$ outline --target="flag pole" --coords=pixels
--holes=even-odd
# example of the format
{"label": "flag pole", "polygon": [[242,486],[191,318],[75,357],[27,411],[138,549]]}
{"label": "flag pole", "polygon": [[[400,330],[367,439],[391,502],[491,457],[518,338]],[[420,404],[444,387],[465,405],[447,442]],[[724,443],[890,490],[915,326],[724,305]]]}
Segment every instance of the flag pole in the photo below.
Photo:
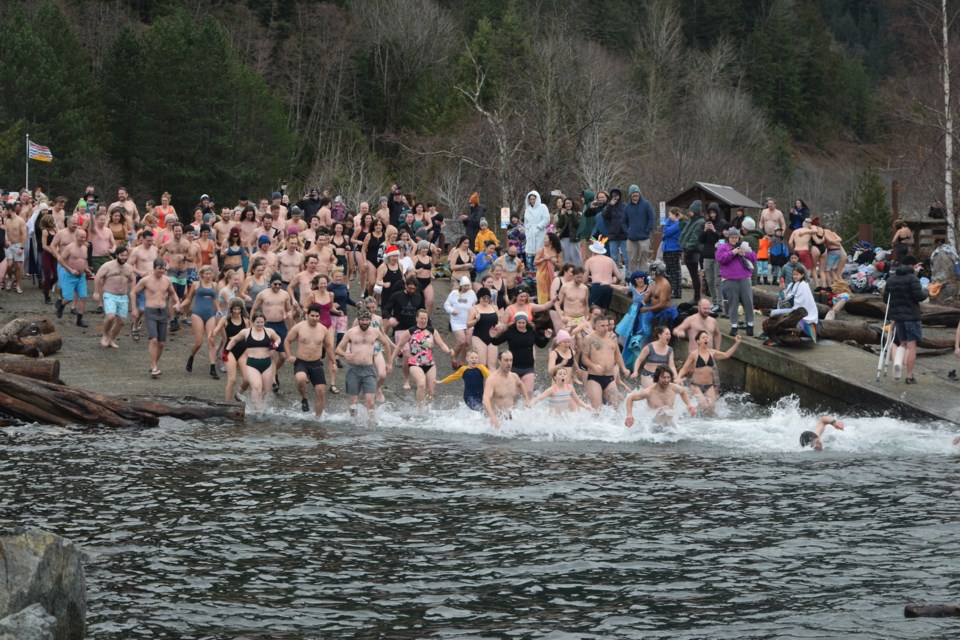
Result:
{"label": "flag pole", "polygon": [[25,189],[29,190],[29,135],[27,132],[26,137],[26,148],[25,171]]}

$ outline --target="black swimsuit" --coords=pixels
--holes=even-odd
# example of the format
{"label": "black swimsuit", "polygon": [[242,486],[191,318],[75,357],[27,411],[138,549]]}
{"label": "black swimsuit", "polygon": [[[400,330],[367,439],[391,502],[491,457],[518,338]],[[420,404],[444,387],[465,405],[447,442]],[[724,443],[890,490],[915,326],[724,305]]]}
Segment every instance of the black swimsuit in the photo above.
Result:
{"label": "black swimsuit", "polygon": [[[234,337],[246,328],[243,322],[239,324],[235,324],[229,319],[228,319],[225,326],[225,332],[228,342]],[[234,356],[238,362],[246,349],[246,341],[238,341],[230,351]]]}
{"label": "black swimsuit", "polygon": [[[417,280],[422,291],[432,284],[432,277],[427,277],[423,278],[418,276]],[[420,262],[419,257],[415,263],[416,270],[430,270],[432,265],[428,260],[426,263]]]}
{"label": "black swimsuit", "polygon": [[574,360],[571,352],[571,357],[565,358],[559,354],[556,350],[554,350],[555,356],[555,365],[562,367],[572,368],[574,364]]}
{"label": "black swimsuit", "polygon": [[496,312],[479,313],[479,317],[474,327],[474,331],[473,336],[477,338],[486,345],[491,345],[490,329],[498,323],[498,316]]}

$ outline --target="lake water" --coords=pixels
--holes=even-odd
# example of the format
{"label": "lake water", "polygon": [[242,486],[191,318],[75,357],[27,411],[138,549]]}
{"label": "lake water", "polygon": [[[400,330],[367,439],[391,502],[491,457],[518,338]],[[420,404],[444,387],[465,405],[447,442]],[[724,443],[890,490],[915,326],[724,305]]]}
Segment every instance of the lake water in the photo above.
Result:
{"label": "lake water", "polygon": [[10,427],[0,431],[0,525],[30,524],[54,531],[79,543],[87,556],[89,636],[100,638],[957,638],[960,625],[955,619],[905,620],[902,607],[910,601],[960,601],[960,488],[952,428],[880,418],[850,418],[845,432],[828,431],[824,452],[800,451],[797,436],[816,421],[789,401],[762,409],[735,398],[724,402],[718,420],[685,419],[675,431],[626,430],[615,413],[555,418],[539,410],[519,410],[498,434],[478,415],[463,409],[437,410],[425,416],[388,406],[375,430],[352,425],[345,414],[331,415],[321,428],[293,413],[278,412],[241,425],[188,425],[174,420],[144,431],[74,431],[50,427]]}

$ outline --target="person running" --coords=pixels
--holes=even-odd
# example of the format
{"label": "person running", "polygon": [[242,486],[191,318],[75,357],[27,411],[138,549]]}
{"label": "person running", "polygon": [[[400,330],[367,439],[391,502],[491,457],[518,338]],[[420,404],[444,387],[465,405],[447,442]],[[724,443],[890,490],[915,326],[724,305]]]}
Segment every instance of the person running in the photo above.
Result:
{"label": "person running", "polygon": [[[383,331],[383,319],[378,313],[379,305],[375,297],[369,296],[363,300],[363,308],[370,313],[370,327],[382,335],[382,340],[377,341],[374,346],[374,362],[377,372],[377,394],[376,401],[381,403],[385,401],[381,388],[386,379],[387,372],[386,363],[386,355],[391,353],[396,346]],[[353,327],[359,323],[355,320]]]}
{"label": "person running", "polygon": [[[225,390],[225,400],[229,402],[234,400],[242,401],[239,394],[249,388],[245,370],[245,342],[239,341],[230,349],[224,349],[223,356],[226,362],[227,384]],[[229,308],[228,315],[220,319],[214,331],[219,336],[222,331],[226,338],[225,348],[236,335],[249,328],[249,322],[246,315],[246,307],[243,300],[239,298],[233,298],[228,302]],[[238,372],[242,382],[239,392],[235,391]]]}
{"label": "person running", "polygon": [[843,430],[845,426],[843,422],[829,415],[825,415],[820,418],[812,431],[805,431],[800,434],[800,444],[801,448],[809,447],[816,451],[822,451],[823,446],[822,437],[824,431],[828,425],[833,427],[838,430]]}
{"label": "person running", "polygon": [[[570,333],[562,329],[555,334],[554,347],[550,352],[548,359],[548,372],[552,379],[557,370],[561,368],[569,368],[573,372],[576,365],[577,358],[573,348],[573,341]],[[575,377],[573,382],[580,383]]]}
{"label": "person running", "polygon": [[[313,386],[315,399],[315,415],[319,420],[325,407],[326,383],[322,357],[326,355],[330,370],[335,371],[337,366],[334,356],[334,347],[333,332],[319,323],[320,309],[314,305],[307,308],[305,320],[295,325],[290,331],[285,340],[285,351],[293,364],[297,389],[301,397],[301,410],[305,412],[309,411],[309,403],[307,397],[307,383]],[[297,344],[296,353],[292,347]]]}
{"label": "person running", "polygon": [[630,376],[632,380],[636,379],[639,373],[642,388],[650,387],[654,385],[653,375],[658,367],[666,366],[674,376],[679,378],[675,365],[673,348],[669,345],[671,334],[669,327],[661,326],[653,330],[654,340],[645,346],[639,353]]}
{"label": "person running", "polygon": [[466,364],[462,365],[453,373],[438,382],[441,384],[446,384],[462,378],[464,384],[463,395],[464,402],[469,409],[476,411],[483,411],[483,394],[485,381],[491,373],[484,364],[480,364],[478,350],[471,349],[466,352]]}
{"label": "person running", "polygon": [[490,289],[482,287],[476,292],[477,302],[470,310],[467,319],[467,326],[473,330],[471,338],[474,350],[479,354],[479,363],[491,367],[497,358],[497,348],[493,343],[490,331],[499,324],[499,313],[497,308],[492,302]]}
{"label": "person running", "polygon": [[104,264],[98,271],[95,278],[94,300],[100,302],[104,310],[105,318],[102,327],[102,337],[100,344],[105,348],[120,349],[116,340],[123,327],[124,321],[129,316],[129,294],[136,281],[136,275],[131,267],[127,263],[129,252],[125,246],[117,250],[113,260]]}
{"label": "person running", "polygon": [[719,388],[719,375],[715,361],[729,359],[737,349],[741,341],[741,336],[737,335],[734,340],[734,344],[726,351],[711,348],[711,335],[705,331],[700,331],[695,336],[696,348],[689,353],[677,379],[682,379],[690,375],[695,398],[696,396],[702,414],[713,415],[715,412]]}
{"label": "person running", "polygon": [[426,402],[432,402],[435,393],[436,377],[436,371],[433,350],[435,345],[448,355],[453,356],[454,351],[446,345],[438,331],[429,325],[429,315],[425,309],[419,309],[416,316],[416,327],[410,330],[405,350],[403,344],[398,343],[391,358],[398,358],[403,351],[409,352],[408,361],[410,376],[416,386],[416,397],[418,406],[422,408]]}
{"label": "person running", "polygon": [[284,342],[288,331],[286,322],[294,317],[294,308],[289,293],[281,288],[282,284],[280,273],[274,273],[270,279],[270,287],[260,293],[254,301],[251,313],[252,318],[259,310],[266,319],[266,327],[279,336],[275,349],[277,359],[275,373],[271,381],[272,393],[279,393],[280,385],[278,372],[286,360],[284,348]]}
{"label": "person running", "polygon": [[492,427],[498,431],[501,427],[500,417],[512,419],[512,410],[521,396],[527,406],[530,402],[530,393],[522,380],[517,374],[512,372],[513,354],[509,351],[502,351],[498,357],[498,367],[487,379],[484,389],[483,400],[483,406],[490,420]]}
{"label": "person running", "polygon": [[238,342],[244,342],[246,352],[246,376],[251,388],[251,396],[255,410],[262,411],[265,407],[267,392],[272,386],[275,375],[275,367],[271,352],[273,348],[281,343],[280,336],[274,331],[266,326],[266,320],[263,313],[258,312],[252,316],[250,328],[243,330],[228,342],[227,349],[232,349]]}
{"label": "person running", "polygon": [[575,411],[579,408],[591,409],[590,405],[586,404],[577,394],[570,383],[570,369],[566,367],[560,367],[554,371],[552,385],[531,401],[530,405],[533,406],[545,399],[552,413],[565,413],[571,411]]}
{"label": "person running", "polygon": [[422,240],[417,243],[414,259],[414,265],[415,273],[422,294],[424,298],[425,307],[428,311],[432,312],[435,299],[435,295],[433,283],[433,277],[434,259],[432,253],[433,246],[425,240]]}
{"label": "person running", "polygon": [[174,311],[179,312],[181,304],[172,282],[166,275],[167,263],[161,258],[155,258],[153,265],[153,274],[143,278],[135,285],[130,294],[130,303],[135,321],[141,313],[136,307],[137,295],[143,290],[145,296],[145,305],[144,314],[149,340],[148,350],[151,363],[150,375],[155,379],[161,375],[159,364],[165,345],[169,320],[167,308],[168,302],[172,299]]}
{"label": "person running", "polygon": [[[158,249],[154,243],[154,233],[149,230],[144,230],[141,234],[141,243],[130,252],[128,262],[136,275],[136,280],[139,284],[142,279],[150,276],[154,269],[154,263],[158,256]],[[133,320],[131,332],[134,341],[139,343],[142,322],[139,318],[145,310],[146,298],[144,293],[140,293],[132,305],[140,312],[133,314]]]}
{"label": "person running", "polygon": [[584,339],[581,360],[587,371],[586,394],[594,410],[599,410],[604,401],[613,406],[618,406],[620,399],[616,384],[621,372],[624,376],[629,374],[623,361],[616,334],[611,331],[612,319],[604,315],[596,324],[595,331],[588,337]]}
{"label": "person running", "polygon": [[187,372],[192,372],[195,356],[202,346],[205,337],[208,346],[209,374],[213,379],[220,379],[217,370],[216,328],[218,314],[220,310],[218,293],[214,276],[213,266],[207,265],[200,268],[198,281],[192,284],[183,303],[183,307],[190,310],[191,325],[194,335],[194,340],[185,368]]}
{"label": "person running", "polygon": [[688,393],[682,386],[673,382],[673,373],[666,367],[660,365],[654,374],[655,385],[632,392],[626,397],[626,413],[625,425],[628,429],[634,425],[634,419],[632,411],[634,402],[645,399],[649,409],[655,412],[653,423],[662,426],[670,426],[675,424],[673,411],[677,395],[681,397],[691,416],[696,415],[696,406],[692,404]]}
{"label": "person running", "polygon": [[512,324],[502,329],[498,326],[491,330],[493,345],[499,345],[506,342],[511,353],[511,370],[513,370],[513,363],[517,365],[514,375],[518,375],[525,385],[525,395],[528,397],[532,395],[535,382],[535,359],[534,346],[541,348],[546,346],[553,334],[553,329],[547,328],[542,336],[536,330],[528,321],[528,316],[521,311],[515,315]]}
{"label": "person running", "polygon": [[[82,229],[78,229],[75,235],[76,240],[59,251],[59,262],[62,268],[60,283],[61,294],[65,303],[75,302],[76,316],[76,326],[84,328],[90,327],[83,320],[87,294],[87,276],[94,276],[90,269],[88,260],[89,252],[89,246],[86,241],[86,232]],[[61,319],[65,304],[58,301],[56,316]]]}
{"label": "person running", "polygon": [[452,367],[457,370],[460,366],[460,360],[464,359],[471,344],[473,329],[469,324],[469,318],[470,310],[477,304],[478,299],[472,288],[469,278],[462,276],[458,288],[451,290],[444,304],[444,309],[449,315],[450,328],[456,338],[456,345],[453,351]]}
{"label": "person running", "polygon": [[[350,415],[356,417],[356,407],[361,391],[364,395],[368,426],[373,426],[375,422],[375,407],[378,376],[374,360],[374,346],[378,342],[389,346],[389,342],[380,330],[371,330],[371,313],[366,309],[362,309],[358,312],[357,325],[348,330],[336,349],[336,355],[347,362],[346,390],[349,397]],[[386,361],[385,367],[388,374],[392,369],[391,361]]]}

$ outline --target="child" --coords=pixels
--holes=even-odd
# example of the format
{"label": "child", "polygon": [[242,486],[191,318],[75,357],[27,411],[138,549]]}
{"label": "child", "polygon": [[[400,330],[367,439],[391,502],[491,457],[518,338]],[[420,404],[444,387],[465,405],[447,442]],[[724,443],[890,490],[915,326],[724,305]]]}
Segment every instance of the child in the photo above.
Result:
{"label": "child", "polygon": [[489,229],[488,221],[484,218],[481,218],[480,223],[480,229],[476,237],[474,244],[474,251],[477,255],[484,251],[488,243],[492,242],[498,250],[499,248],[499,243],[494,232]]}
{"label": "child", "polygon": [[484,411],[483,404],[484,381],[490,373],[486,366],[479,364],[479,354],[476,350],[472,349],[467,352],[466,365],[460,366],[456,371],[440,381],[440,384],[445,384],[462,378],[464,382],[464,390],[463,395],[464,401],[468,408],[475,411]]}
{"label": "child", "polygon": [[569,411],[575,411],[577,407],[591,409],[590,405],[580,399],[569,382],[570,369],[562,366],[553,373],[553,385],[544,391],[531,402],[531,407],[542,400],[546,399],[551,412],[562,413]]}
{"label": "child", "polygon": [[787,263],[789,255],[789,248],[783,238],[783,229],[777,228],[774,235],[770,240],[769,251],[769,261],[771,269],[771,280],[775,285],[780,280],[781,274],[781,268]]}
{"label": "child", "polygon": [[763,284],[768,285],[770,284],[769,278],[770,272],[769,252],[771,243],[769,236],[764,236],[759,239],[757,254],[757,279],[759,285],[761,277]]}

